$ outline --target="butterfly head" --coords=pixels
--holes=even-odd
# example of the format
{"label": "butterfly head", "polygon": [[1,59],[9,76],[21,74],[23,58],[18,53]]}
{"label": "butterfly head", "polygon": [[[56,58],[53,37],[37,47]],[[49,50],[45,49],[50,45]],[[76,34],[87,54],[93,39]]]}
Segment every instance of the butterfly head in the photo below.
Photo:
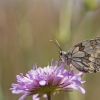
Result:
{"label": "butterfly head", "polygon": [[62,50],[57,40],[53,41],[54,40],[49,40],[52,42],[60,49],[59,53],[59,57],[60,59],[59,60],[63,62],[67,62],[68,56],[67,52],[62,51]]}
{"label": "butterfly head", "polygon": [[67,52],[61,51],[59,53],[59,57],[62,62],[66,62],[68,57],[67,56]]}

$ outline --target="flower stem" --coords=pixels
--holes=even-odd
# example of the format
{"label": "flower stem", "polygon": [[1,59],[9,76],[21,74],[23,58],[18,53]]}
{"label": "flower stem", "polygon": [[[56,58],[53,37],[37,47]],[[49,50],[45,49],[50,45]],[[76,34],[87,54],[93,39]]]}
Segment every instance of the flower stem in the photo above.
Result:
{"label": "flower stem", "polygon": [[47,95],[47,99],[50,100],[51,100],[51,96],[49,92]]}

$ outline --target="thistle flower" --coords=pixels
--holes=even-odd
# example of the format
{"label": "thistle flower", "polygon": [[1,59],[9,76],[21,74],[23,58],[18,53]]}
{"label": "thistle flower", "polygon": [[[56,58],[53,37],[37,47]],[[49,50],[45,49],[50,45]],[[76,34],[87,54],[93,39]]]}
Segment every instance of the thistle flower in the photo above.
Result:
{"label": "thistle flower", "polygon": [[34,65],[32,70],[28,71],[28,72],[24,77],[23,74],[20,74],[16,76],[17,82],[17,84],[12,83],[12,87],[11,89],[13,94],[23,94],[20,98],[19,100],[24,100],[27,96],[32,95],[32,100],[39,100],[40,97],[45,97],[43,98],[47,97],[49,99],[47,100],[51,100],[51,94],[53,95],[62,91],[67,91],[67,92],[72,90],[74,89],[78,90],[83,93],[85,93],[85,91],[81,86],[84,82],[85,81],[81,81],[82,72],[77,73],[79,74],[74,74],[74,71],[72,70],[68,71],[65,69],[64,68],[64,64],[60,65],[62,66],[56,66],[58,65],[57,61],[56,63],[52,62],[50,67],[48,64],[48,66],[43,68],[39,67],[38,66],[38,69],[36,65]]}

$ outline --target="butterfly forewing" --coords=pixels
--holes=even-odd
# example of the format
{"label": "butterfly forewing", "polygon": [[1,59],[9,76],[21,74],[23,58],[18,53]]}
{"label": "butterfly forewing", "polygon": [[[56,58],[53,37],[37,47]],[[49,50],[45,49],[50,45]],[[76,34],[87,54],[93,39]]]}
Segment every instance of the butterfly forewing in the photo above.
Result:
{"label": "butterfly forewing", "polygon": [[90,39],[79,43],[72,47],[68,52],[68,56],[71,56],[72,62],[71,62],[74,67],[76,67],[76,69],[77,69],[84,72],[93,73],[93,72],[95,73],[99,71],[100,71],[100,37],[95,37],[97,38]]}

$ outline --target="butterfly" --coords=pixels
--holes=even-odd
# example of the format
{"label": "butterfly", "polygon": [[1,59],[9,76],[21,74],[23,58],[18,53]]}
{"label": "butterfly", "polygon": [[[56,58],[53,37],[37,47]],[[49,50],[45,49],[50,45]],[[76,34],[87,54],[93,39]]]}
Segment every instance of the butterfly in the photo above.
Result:
{"label": "butterfly", "polygon": [[73,46],[68,52],[62,51],[62,50],[57,40],[56,41],[56,42],[52,40],[49,40],[52,42],[60,49],[59,56],[62,62],[64,62],[67,66],[71,66],[71,65],[75,67],[76,69],[85,73],[95,73],[100,71],[100,37],[94,37],[96,38],[89,39],[81,42]]}

